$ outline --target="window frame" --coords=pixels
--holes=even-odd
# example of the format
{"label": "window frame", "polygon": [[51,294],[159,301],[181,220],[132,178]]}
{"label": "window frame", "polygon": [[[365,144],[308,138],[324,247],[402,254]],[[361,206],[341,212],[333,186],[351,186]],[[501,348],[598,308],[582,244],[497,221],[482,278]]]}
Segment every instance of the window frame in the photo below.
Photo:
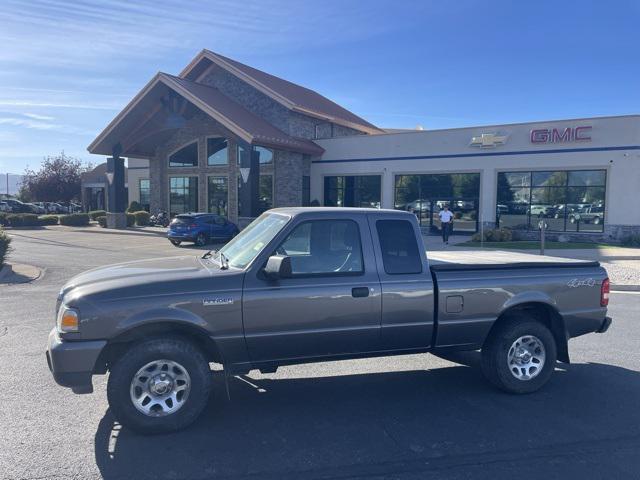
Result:
{"label": "window frame", "polygon": [[[229,200],[230,194],[229,183],[229,175],[222,175],[212,174],[206,176],[207,200],[206,205],[207,213],[224,217],[228,220],[229,216],[229,207],[230,205]],[[214,213],[210,211],[210,202],[211,198],[210,193],[210,178],[222,178],[226,179],[226,189],[227,193],[226,198],[227,208],[226,206],[227,214],[225,215],[221,215],[218,213]]]}
{"label": "window frame", "polygon": [[[150,179],[148,178],[139,178],[138,181],[138,198],[140,205],[144,207],[145,205],[149,206],[147,211],[150,211],[151,200],[150,195],[151,197],[151,188]],[[142,200],[142,182],[145,182],[144,181],[148,182],[149,186],[147,196],[148,194],[148,203],[143,203]]]}
{"label": "window frame", "polygon": [[[495,206],[496,218],[495,222],[497,227],[504,226],[500,220],[501,214],[498,214],[498,205],[516,204],[526,206],[526,214],[522,215],[526,217],[526,228],[511,227],[507,225],[506,228],[523,231],[537,231],[537,218],[543,219],[548,218],[554,220],[560,220],[560,218],[553,218],[531,213],[533,206],[534,208],[562,206],[562,228],[549,228],[549,232],[596,234],[604,232],[604,226],[608,216],[607,207],[607,194],[608,168],[596,168],[552,169],[547,168],[531,170],[497,170],[496,175],[496,202]],[[582,189],[586,191],[595,191],[602,188],[602,204],[597,206],[602,208],[602,219],[599,224],[600,229],[583,229],[585,224],[590,226],[591,222],[570,223],[570,218],[575,212],[569,212],[569,205],[579,205],[580,203],[570,201],[570,191],[576,191]],[[523,176],[528,175],[529,181],[527,186],[516,187],[520,190],[528,190],[527,202],[507,201],[501,199],[501,191],[507,188],[508,181],[503,182],[503,189],[501,190],[500,175],[508,176],[514,174]],[[572,174],[577,172],[597,172],[603,175],[602,184],[572,185]],[[564,185],[550,185],[538,186],[534,180],[535,173],[559,173],[564,174]],[[534,201],[534,189],[539,192],[546,190],[552,197],[551,192],[563,192],[562,202],[558,203],[543,203]],[[568,228],[569,224],[576,225],[575,231]],[[509,189],[513,191],[514,187],[510,184]]]}
{"label": "window frame", "polygon": [[[394,276],[405,275],[423,275],[424,271],[423,260],[420,249],[420,246],[415,235],[415,228],[411,221],[407,219],[393,218],[380,218],[375,220],[375,227],[378,246],[380,253],[382,265],[384,271],[386,275]],[[404,222],[409,226],[410,230],[413,234],[412,237],[415,244],[420,270],[416,272],[389,272],[385,263],[385,257],[378,225],[383,222]]]}
{"label": "window frame", "polygon": [[334,272],[312,273],[292,273],[288,279],[313,278],[342,277],[351,277],[364,276],[366,273],[366,269],[361,229],[359,223],[353,219],[335,218],[330,218],[326,219],[314,219],[304,220],[292,226],[291,230],[287,234],[277,245],[272,251],[271,256],[278,255],[277,250],[287,241],[291,234],[301,227],[306,224],[318,222],[352,222],[356,227],[358,235],[358,242],[362,269],[356,272]]}
{"label": "window frame", "polygon": [[[210,136],[205,136],[204,141],[205,154],[206,166],[209,168],[214,168],[218,167],[222,168],[226,167],[228,168],[230,164],[230,153],[231,147],[230,143],[229,138],[221,136],[213,135],[208,135]],[[220,164],[209,164],[209,139],[220,139],[225,140],[227,144],[226,148],[227,152],[226,159],[226,163]]]}
{"label": "window frame", "polygon": [[[168,169],[183,169],[193,168],[191,169],[199,168],[200,164],[200,147],[198,139],[189,141],[183,144],[179,147],[171,151],[167,155],[166,160]],[[196,161],[195,165],[171,165],[171,156],[175,154],[181,150],[195,143],[196,145]]]}
{"label": "window frame", "polygon": [[180,212],[176,213],[176,216],[182,214],[195,213],[199,211],[199,197],[200,193],[199,188],[199,176],[195,174],[189,174],[185,175],[170,175],[167,179],[168,183],[167,194],[167,203],[169,215],[171,216],[171,180],[174,178],[192,178],[196,179],[195,183],[196,187],[196,195],[195,193],[196,201],[196,207],[195,211]]}

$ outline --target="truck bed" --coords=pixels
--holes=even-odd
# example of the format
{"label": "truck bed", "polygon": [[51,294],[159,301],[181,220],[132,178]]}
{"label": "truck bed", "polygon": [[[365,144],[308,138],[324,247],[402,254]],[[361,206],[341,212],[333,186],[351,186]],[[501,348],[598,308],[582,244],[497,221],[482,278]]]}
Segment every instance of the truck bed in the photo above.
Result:
{"label": "truck bed", "polygon": [[536,268],[563,267],[598,267],[600,262],[537,255],[533,254],[497,250],[479,251],[460,250],[462,251],[432,251],[428,252],[429,259],[431,268],[436,271],[470,270],[485,269],[504,269],[532,267]]}

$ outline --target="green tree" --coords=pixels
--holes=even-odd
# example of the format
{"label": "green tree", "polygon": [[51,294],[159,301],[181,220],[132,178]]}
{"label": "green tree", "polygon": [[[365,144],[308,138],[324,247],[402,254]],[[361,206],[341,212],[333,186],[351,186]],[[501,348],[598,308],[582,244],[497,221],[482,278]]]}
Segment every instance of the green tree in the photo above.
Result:
{"label": "green tree", "polygon": [[24,175],[23,182],[18,196],[24,201],[68,201],[80,199],[81,189],[81,173],[91,169],[91,165],[84,165],[82,161],[74,157],[68,156],[62,151],[60,155],[52,156],[47,156],[37,171],[26,168]]}

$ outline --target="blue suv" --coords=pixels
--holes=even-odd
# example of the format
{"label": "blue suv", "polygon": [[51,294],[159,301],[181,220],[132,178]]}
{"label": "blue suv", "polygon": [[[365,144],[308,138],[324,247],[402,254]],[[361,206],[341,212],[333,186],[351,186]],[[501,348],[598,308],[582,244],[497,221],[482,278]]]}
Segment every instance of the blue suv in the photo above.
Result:
{"label": "blue suv", "polygon": [[226,241],[234,237],[239,231],[237,226],[223,217],[218,215],[207,213],[190,213],[177,215],[169,225],[168,238],[173,245],[178,246],[184,241],[193,242],[198,246],[202,246],[211,241],[218,240]]}

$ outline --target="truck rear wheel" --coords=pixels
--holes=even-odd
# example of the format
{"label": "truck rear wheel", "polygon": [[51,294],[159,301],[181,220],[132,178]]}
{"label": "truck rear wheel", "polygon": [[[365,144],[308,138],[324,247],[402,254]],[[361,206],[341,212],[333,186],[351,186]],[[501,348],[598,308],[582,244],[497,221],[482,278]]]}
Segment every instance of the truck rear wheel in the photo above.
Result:
{"label": "truck rear wheel", "polygon": [[134,345],[112,366],[108,382],[107,394],[110,407],[117,420],[124,426],[143,434],[166,433],[184,428],[193,422],[206,406],[211,388],[211,373],[208,362],[202,352],[189,341],[178,338],[158,338],[148,340]]}
{"label": "truck rear wheel", "polygon": [[519,316],[508,319],[492,331],[482,350],[482,369],[485,376],[492,384],[506,392],[520,394],[534,392],[543,386],[550,378],[555,368],[557,353],[556,343],[552,333],[544,324],[527,316]]}

